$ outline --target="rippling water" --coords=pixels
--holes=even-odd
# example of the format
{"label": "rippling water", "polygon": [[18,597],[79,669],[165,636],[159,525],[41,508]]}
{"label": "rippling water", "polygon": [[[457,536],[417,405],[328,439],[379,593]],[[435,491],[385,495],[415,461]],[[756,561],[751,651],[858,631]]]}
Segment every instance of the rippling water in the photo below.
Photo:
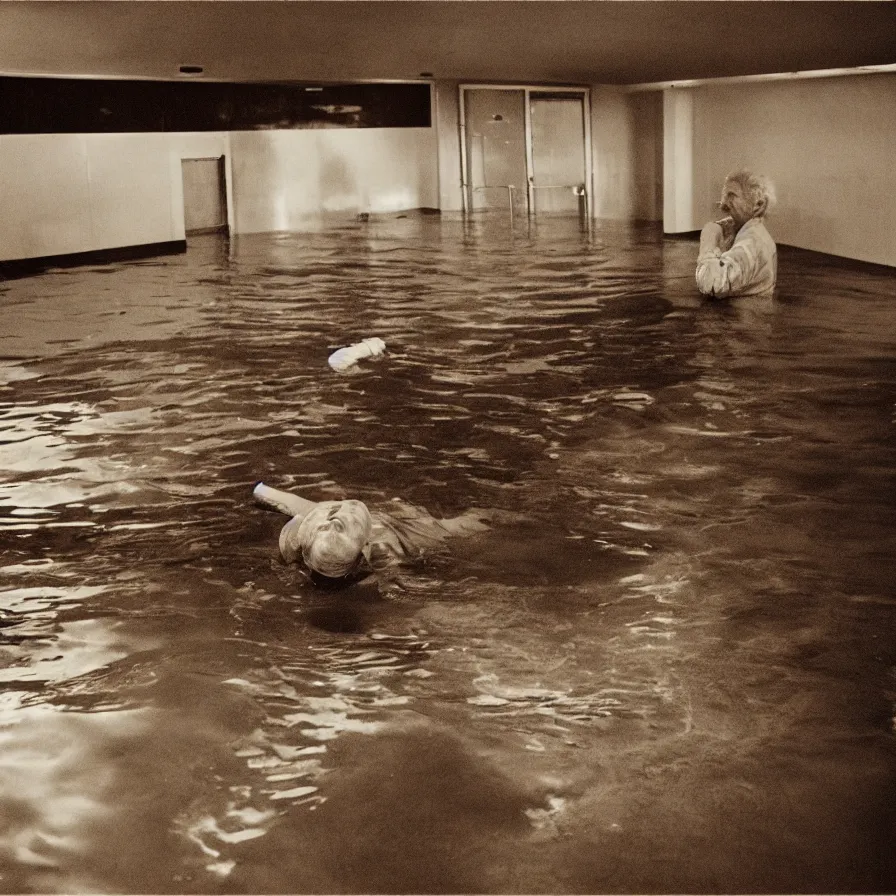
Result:
{"label": "rippling water", "polygon": [[[587,235],[559,220],[525,233],[412,217],[303,234],[199,239],[184,257],[65,271],[0,284],[0,519],[3,583],[0,598],[0,887],[5,892],[305,893],[336,892],[893,892],[894,875],[894,439],[896,324],[892,273],[782,248],[777,300],[701,301],[692,286],[694,243],[662,240],[653,230],[604,226]],[[449,517],[473,506],[514,512],[484,536],[452,542],[450,555],[338,591],[320,589],[276,557],[281,517],[251,504],[257,479],[317,499],[357,497],[378,508],[397,496]],[[388,354],[340,376],[326,366],[331,351],[369,335],[383,338]]]}

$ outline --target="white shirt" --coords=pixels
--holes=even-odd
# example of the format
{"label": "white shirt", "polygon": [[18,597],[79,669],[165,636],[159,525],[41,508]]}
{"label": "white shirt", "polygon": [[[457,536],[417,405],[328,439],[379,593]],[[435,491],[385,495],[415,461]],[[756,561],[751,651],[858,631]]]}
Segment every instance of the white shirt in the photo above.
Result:
{"label": "white shirt", "polygon": [[696,270],[696,282],[701,293],[720,297],[757,295],[771,291],[775,287],[777,268],[776,246],[761,218],[753,218],[746,222],[737,233],[731,246],[727,251],[701,243]]}

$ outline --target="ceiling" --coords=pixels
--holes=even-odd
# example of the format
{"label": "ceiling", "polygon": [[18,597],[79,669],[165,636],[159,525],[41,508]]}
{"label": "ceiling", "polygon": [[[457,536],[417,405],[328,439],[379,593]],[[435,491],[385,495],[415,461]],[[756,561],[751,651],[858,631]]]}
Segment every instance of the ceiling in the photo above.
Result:
{"label": "ceiling", "polygon": [[896,3],[885,0],[780,0],[692,2],[685,0],[615,2],[611,0],[359,0],[197,0],[193,2],[138,0],[63,0],[3,0],[0,4],[0,74],[48,74],[88,76],[174,78],[182,64],[201,65],[208,80],[346,81],[434,78],[492,82],[591,84],[626,84],[896,63]]}

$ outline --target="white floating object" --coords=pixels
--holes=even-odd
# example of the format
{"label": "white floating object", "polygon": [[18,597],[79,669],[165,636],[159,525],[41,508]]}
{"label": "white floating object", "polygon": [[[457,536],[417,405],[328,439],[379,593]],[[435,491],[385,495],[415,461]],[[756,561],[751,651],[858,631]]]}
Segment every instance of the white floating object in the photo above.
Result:
{"label": "white floating object", "polygon": [[479,706],[503,706],[508,705],[511,701],[497,696],[485,694],[481,694],[476,696],[467,698],[468,703]]}
{"label": "white floating object", "polygon": [[654,398],[647,393],[643,392],[627,391],[623,391],[617,393],[612,396],[613,401],[633,403],[653,404]]}
{"label": "white floating object", "polygon": [[299,798],[317,792],[318,788],[313,786],[303,786],[288,790],[276,791],[270,794],[270,799],[275,800]]}
{"label": "white floating object", "polygon": [[328,357],[328,363],[334,370],[342,371],[351,367],[363,358],[379,356],[384,353],[386,346],[384,341],[377,337],[370,337],[350,346],[339,349]]}
{"label": "white floating object", "polygon": [[326,752],[326,746],[320,746],[296,747],[278,744],[271,744],[272,748],[281,760],[290,761],[309,754],[317,754]]}
{"label": "white floating object", "polygon": [[218,838],[226,843],[234,844],[263,836],[267,831],[262,828],[250,828],[232,832],[219,831]]}

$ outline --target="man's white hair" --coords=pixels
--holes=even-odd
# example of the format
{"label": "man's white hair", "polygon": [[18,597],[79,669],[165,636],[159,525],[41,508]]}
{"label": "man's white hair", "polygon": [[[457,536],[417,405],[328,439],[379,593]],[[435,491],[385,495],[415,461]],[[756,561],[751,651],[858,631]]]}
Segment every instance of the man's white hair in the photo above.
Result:
{"label": "man's white hair", "polygon": [[348,575],[357,569],[362,559],[362,552],[346,542],[338,533],[331,531],[314,533],[310,538],[306,538],[302,544],[302,557],[308,568],[326,577],[333,578],[340,578]]}
{"label": "man's white hair", "polygon": [[745,169],[740,169],[726,176],[726,182],[731,181],[738,183],[749,195],[753,204],[764,199],[765,203],[763,211],[758,217],[762,217],[772,209],[777,201],[775,189],[770,179],[763,175],[754,173]]}
{"label": "man's white hair", "polygon": [[[297,533],[304,562],[312,570],[329,578],[340,578],[354,572],[360,565],[363,558],[363,548],[370,536],[373,522],[368,509],[361,501],[340,502],[336,501],[319,502],[302,520]],[[330,511],[344,503],[349,505],[348,509],[357,522],[357,527],[353,527],[351,534],[321,525],[328,520]]]}

